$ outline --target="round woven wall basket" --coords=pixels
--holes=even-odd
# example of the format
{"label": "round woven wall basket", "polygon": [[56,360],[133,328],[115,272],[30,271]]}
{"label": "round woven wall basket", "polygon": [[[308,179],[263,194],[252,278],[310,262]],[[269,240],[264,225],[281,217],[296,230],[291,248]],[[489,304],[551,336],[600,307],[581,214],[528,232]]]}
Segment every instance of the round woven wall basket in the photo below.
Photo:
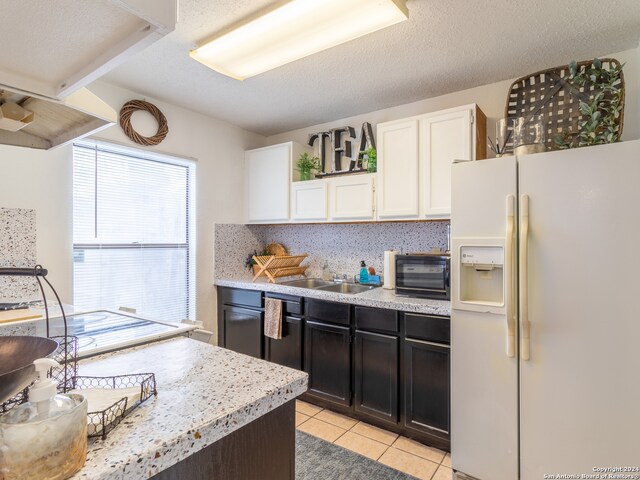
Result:
{"label": "round woven wall basket", "polygon": [[[167,120],[163,113],[157,107],[151,103],[143,100],[131,100],[124,104],[120,112],[119,122],[121,127],[128,138],[137,143],[142,145],[151,146],[157,145],[163,141],[167,135],[169,131]],[[131,123],[131,116],[137,111],[145,111],[151,114],[156,120],[158,124],[158,128],[156,134],[150,137],[143,136],[136,132]]]}

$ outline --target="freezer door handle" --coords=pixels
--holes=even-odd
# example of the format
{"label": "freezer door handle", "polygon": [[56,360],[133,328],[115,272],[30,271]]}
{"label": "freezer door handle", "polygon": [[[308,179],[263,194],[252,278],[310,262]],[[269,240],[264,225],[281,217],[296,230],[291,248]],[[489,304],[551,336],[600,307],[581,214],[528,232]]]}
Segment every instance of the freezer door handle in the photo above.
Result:
{"label": "freezer door handle", "polygon": [[514,238],[515,216],[515,198],[513,194],[506,197],[506,221],[505,244],[505,290],[506,312],[507,334],[507,356],[511,358],[515,356],[515,322],[513,290],[513,254]]}
{"label": "freezer door handle", "polygon": [[520,200],[520,234],[519,257],[519,267],[520,315],[520,324],[521,346],[520,351],[522,360],[528,361],[530,357],[530,324],[528,314],[528,244],[529,222],[529,195],[523,194]]}

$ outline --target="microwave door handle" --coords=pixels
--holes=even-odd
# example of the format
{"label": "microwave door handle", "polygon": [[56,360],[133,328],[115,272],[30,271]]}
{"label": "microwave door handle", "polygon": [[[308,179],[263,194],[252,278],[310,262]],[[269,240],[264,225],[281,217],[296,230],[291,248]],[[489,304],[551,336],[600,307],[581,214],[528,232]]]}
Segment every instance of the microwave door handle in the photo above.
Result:
{"label": "microwave door handle", "polygon": [[450,287],[450,269],[448,268],[446,268],[445,273],[445,285],[446,287]]}
{"label": "microwave door handle", "polygon": [[404,290],[408,290],[424,292],[429,292],[446,293],[447,291],[446,289],[424,288],[420,287],[420,288],[404,286],[399,286]]}
{"label": "microwave door handle", "polygon": [[520,314],[521,340],[521,359],[527,361],[530,359],[530,324],[528,312],[528,244],[529,222],[529,196],[525,194],[521,195],[520,210],[520,235],[519,258],[519,277],[520,299]]}
{"label": "microwave door handle", "polygon": [[513,270],[514,266],[513,257],[515,219],[515,198],[513,194],[506,197],[506,221],[505,244],[505,297],[506,309],[507,343],[506,349],[508,357],[513,358],[515,355],[515,317],[514,312],[513,283]]}

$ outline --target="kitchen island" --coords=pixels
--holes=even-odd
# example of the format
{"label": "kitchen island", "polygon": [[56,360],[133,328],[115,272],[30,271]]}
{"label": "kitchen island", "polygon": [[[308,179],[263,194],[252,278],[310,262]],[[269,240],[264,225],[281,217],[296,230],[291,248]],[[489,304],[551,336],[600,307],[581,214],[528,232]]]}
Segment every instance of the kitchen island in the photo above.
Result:
{"label": "kitchen island", "polygon": [[158,395],[141,404],[104,440],[90,440],[86,465],[73,479],[161,479],[197,478],[236,479],[254,478],[294,480],[295,428],[295,398],[307,390],[307,374],[186,338],[177,338],[89,358],[79,362],[79,375],[99,376],[153,372],[156,376]]}

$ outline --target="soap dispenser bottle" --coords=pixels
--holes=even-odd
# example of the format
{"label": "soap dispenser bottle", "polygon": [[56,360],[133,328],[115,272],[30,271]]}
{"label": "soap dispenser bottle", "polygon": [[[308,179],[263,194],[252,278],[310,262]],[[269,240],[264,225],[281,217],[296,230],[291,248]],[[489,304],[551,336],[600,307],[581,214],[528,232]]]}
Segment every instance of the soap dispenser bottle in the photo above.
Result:
{"label": "soap dispenser bottle", "polygon": [[368,284],[369,282],[369,276],[368,269],[364,260],[361,261],[360,270],[360,274],[359,276],[361,285],[362,284]]}
{"label": "soap dispenser bottle", "polygon": [[57,394],[57,383],[46,376],[49,368],[61,366],[54,359],[44,358],[34,362],[38,379],[29,391],[29,402],[23,404],[14,408],[0,418],[0,463],[4,480],[15,480],[28,478],[32,480],[62,480],[70,477],[82,468],[86,460],[87,448],[87,418],[88,404],[84,396],[76,394]]}
{"label": "soap dispenser bottle", "polygon": [[325,261],[322,272],[322,279],[326,281],[328,281],[332,280],[332,276],[330,271],[328,261],[325,260]]}

